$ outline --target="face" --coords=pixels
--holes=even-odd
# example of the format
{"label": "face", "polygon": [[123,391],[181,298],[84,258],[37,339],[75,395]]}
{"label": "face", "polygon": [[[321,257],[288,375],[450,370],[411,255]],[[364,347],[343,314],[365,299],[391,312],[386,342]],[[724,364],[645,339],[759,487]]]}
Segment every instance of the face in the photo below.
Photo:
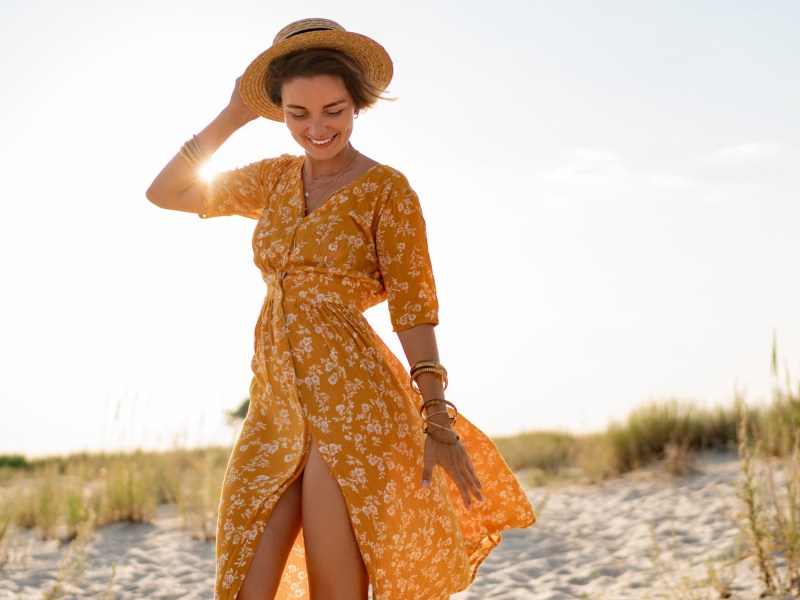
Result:
{"label": "face", "polygon": [[286,124],[293,137],[309,156],[318,160],[326,160],[334,157],[347,147],[352,132],[355,108],[354,103],[341,78],[336,76],[322,75],[311,78],[296,78],[285,83],[281,90]]}

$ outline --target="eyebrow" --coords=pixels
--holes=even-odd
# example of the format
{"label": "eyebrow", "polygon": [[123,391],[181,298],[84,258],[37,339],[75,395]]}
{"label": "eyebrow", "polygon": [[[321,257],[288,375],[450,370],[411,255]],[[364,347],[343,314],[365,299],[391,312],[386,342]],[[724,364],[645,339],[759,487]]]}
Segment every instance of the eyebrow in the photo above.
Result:
{"label": "eyebrow", "polygon": [[[346,99],[342,99],[329,103],[323,106],[323,109],[327,109],[342,103],[346,103]],[[304,107],[299,105],[287,104],[285,108],[299,109],[304,110],[308,110]]]}

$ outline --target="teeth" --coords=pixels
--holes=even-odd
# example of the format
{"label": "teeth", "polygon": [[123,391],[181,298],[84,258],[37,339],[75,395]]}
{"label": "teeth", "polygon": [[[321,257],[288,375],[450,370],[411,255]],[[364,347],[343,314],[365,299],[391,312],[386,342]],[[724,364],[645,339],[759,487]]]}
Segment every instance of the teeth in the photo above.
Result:
{"label": "teeth", "polygon": [[318,141],[309,138],[309,139],[313,144],[318,145],[323,145],[329,142],[333,139],[334,135],[324,140]]}

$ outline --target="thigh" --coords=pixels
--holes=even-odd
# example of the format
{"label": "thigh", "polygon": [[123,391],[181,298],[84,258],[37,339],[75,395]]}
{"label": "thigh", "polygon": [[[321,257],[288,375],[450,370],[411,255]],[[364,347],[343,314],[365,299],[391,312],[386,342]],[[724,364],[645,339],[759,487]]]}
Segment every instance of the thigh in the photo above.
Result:
{"label": "thigh", "polygon": [[355,538],[346,504],[340,487],[315,445],[313,443],[303,475],[302,506],[303,531],[310,588],[312,600],[349,600],[366,599],[368,595],[368,575]]}
{"label": "thigh", "polygon": [[237,600],[264,600],[275,596],[287,558],[300,529],[301,524],[302,474],[284,491],[272,511],[242,586],[237,596]]}

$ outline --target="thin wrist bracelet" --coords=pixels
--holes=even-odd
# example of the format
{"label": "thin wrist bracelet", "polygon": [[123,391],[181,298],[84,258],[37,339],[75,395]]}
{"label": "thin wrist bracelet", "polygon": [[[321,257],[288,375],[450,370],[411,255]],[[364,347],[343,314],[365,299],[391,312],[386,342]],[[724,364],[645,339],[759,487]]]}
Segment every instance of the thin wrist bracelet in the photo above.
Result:
{"label": "thin wrist bracelet", "polygon": [[451,423],[451,425],[444,425],[433,422],[428,421],[426,426],[423,429],[423,433],[429,433],[431,429],[436,430],[441,430],[450,432],[455,433]]}
{"label": "thin wrist bracelet", "polygon": [[425,402],[420,408],[420,416],[424,418],[423,411],[429,406],[437,404],[442,404],[451,407],[455,413],[454,417],[458,415],[458,411],[456,406],[450,401],[443,399],[439,398],[435,398]]}
{"label": "thin wrist bracelet", "polygon": [[457,419],[457,415],[450,415],[448,410],[442,410],[444,411],[439,411],[432,413],[427,413],[425,420],[430,422],[430,418],[435,415],[442,414],[447,414],[451,423],[455,423]]}

